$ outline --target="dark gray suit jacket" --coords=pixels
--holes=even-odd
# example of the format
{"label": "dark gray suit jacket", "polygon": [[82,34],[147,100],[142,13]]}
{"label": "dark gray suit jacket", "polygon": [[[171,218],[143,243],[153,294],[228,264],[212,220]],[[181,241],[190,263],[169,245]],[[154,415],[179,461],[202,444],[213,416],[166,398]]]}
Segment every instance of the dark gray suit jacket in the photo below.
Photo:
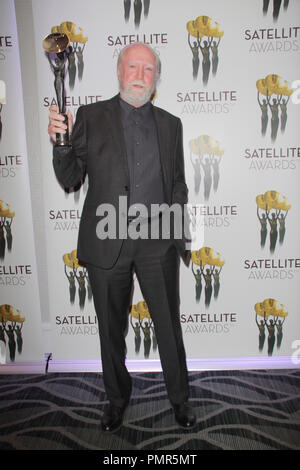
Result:
{"label": "dark gray suit jacket", "polygon": [[[97,209],[100,204],[109,203],[115,207],[118,221],[119,201],[119,196],[129,196],[129,175],[123,131],[120,118],[119,94],[111,99],[83,106],[78,109],[76,120],[73,130],[71,147],[54,147],[53,154],[53,164],[56,176],[61,184],[66,188],[74,187],[82,180],[87,172],[89,186],[82,212],[79,231],[77,251],[77,257],[81,261],[105,268],[111,268],[116,261],[122,247],[123,239],[99,239],[96,233],[96,227],[100,219],[96,214]],[[182,207],[187,201],[188,190],[185,182],[182,131],[182,127],[180,119],[157,107],[153,106],[154,115],[157,128],[165,201],[169,206],[178,202]],[[183,259],[187,256],[184,239],[174,241]],[[125,210],[122,215],[127,221],[127,214]]]}

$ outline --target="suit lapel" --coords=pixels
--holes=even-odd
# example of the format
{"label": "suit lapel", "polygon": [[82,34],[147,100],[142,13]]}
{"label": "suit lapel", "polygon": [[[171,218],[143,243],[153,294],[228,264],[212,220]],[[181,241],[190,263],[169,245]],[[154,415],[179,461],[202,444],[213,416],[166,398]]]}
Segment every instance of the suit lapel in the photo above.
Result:
{"label": "suit lapel", "polygon": [[106,103],[106,109],[107,119],[109,127],[109,131],[111,132],[113,138],[113,142],[116,147],[117,154],[120,158],[120,162],[125,173],[128,186],[129,186],[129,173],[125,142],[124,137],[123,129],[120,116],[120,112],[119,95],[117,95]]}

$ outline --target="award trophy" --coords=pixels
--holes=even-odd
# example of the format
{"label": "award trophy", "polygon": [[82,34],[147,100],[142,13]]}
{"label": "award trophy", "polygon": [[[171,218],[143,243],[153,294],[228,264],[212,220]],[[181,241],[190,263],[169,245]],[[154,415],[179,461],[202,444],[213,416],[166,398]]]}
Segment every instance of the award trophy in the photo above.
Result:
{"label": "award trophy", "polygon": [[[65,64],[68,54],[67,50],[69,43],[69,39],[67,35],[62,33],[50,33],[43,41],[43,47],[46,52],[46,54],[55,77],[54,83],[59,111],[64,117],[64,123],[68,126],[68,118],[65,112],[65,90],[64,86]],[[65,134],[56,133],[56,146],[70,146],[69,130],[67,129]]]}

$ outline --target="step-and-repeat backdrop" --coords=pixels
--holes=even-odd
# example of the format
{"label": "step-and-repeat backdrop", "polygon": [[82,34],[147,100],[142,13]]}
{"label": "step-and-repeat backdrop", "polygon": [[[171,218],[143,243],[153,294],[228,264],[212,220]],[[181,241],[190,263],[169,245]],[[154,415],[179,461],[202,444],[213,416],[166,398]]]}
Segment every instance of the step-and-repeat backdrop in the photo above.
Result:
{"label": "step-and-repeat backdrop", "polygon": [[[194,246],[190,266],[181,265],[181,321],[188,359],[292,356],[300,338],[299,297],[300,266],[299,179],[300,155],[299,124],[300,47],[299,2],[295,0],[202,0],[147,0],[86,0],[53,0],[48,4],[39,0],[32,0],[37,67],[38,91],[45,226],[47,235],[45,259],[48,275],[53,359],[97,359],[99,355],[98,328],[86,269],[77,260],[76,245],[81,212],[88,185],[87,179],[77,187],[67,190],[57,182],[52,166],[52,147],[47,132],[49,106],[56,103],[53,71],[42,47],[42,39],[51,32],[65,32],[69,35],[71,49],[65,65],[66,106],[75,118],[79,106],[110,98],[118,92],[116,65],[119,52],[125,45],[140,41],[151,45],[161,57],[162,73],[154,103],[181,118],[183,124],[186,176],[189,189],[189,208],[194,230],[204,234]],[[0,96],[2,128],[0,163],[1,187],[1,264],[0,268],[2,329],[7,349],[13,335],[17,342],[19,323],[24,319],[22,333],[33,350],[39,350],[37,330],[40,325],[32,227],[26,166],[26,152],[22,106],[22,92],[18,69],[18,45],[16,32],[1,15],[0,77],[6,86],[6,95]],[[146,360],[160,358],[151,317],[136,281],[133,302],[129,315],[127,341],[128,359]],[[20,322],[9,317],[11,311],[20,311]],[[13,10],[13,3],[8,0],[3,5]],[[25,360],[25,348],[20,357]]]}
{"label": "step-and-repeat backdrop", "polygon": [[0,26],[0,349],[0,364],[42,360],[41,315],[33,229],[32,222],[32,213],[28,169],[28,160],[26,141],[18,39],[15,14],[12,2],[5,1],[1,3]]}

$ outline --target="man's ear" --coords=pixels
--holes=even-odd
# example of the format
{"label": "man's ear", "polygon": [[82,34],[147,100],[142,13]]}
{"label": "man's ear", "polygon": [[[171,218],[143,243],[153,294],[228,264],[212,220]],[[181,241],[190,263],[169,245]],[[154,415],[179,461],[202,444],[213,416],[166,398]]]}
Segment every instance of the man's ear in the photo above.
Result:
{"label": "man's ear", "polygon": [[120,65],[117,69],[117,77],[120,82],[121,79],[121,67]]}

